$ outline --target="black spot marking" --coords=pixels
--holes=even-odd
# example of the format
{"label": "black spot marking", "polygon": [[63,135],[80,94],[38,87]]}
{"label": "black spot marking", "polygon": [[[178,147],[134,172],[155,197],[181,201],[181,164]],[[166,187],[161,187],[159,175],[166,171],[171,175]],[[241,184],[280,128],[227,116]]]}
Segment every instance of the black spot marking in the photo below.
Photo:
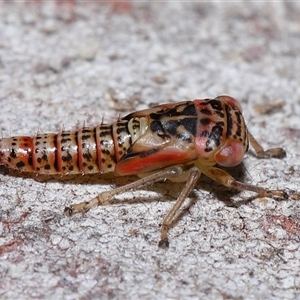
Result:
{"label": "black spot marking", "polygon": [[28,157],[28,163],[31,167],[33,165],[33,161],[31,153]]}
{"label": "black spot marking", "polygon": [[233,125],[232,114],[231,116],[232,108],[231,110],[230,106],[227,105],[225,106],[227,118],[226,122],[227,120],[227,128],[226,137],[229,138],[232,134]]}
{"label": "black spot marking", "polygon": [[205,152],[210,152],[214,149],[211,147],[206,147],[205,150]]}
{"label": "black spot marking", "polygon": [[216,146],[220,146],[221,142],[222,133],[223,129],[221,126],[214,126],[212,129],[212,130],[209,136],[210,139],[213,140]]}
{"label": "black spot marking", "polygon": [[200,121],[200,123],[204,126],[208,125],[211,121],[209,118],[201,118]]}
{"label": "black spot marking", "polygon": [[222,111],[220,110],[222,110],[222,106],[220,101],[215,99],[211,99],[213,100],[209,100],[209,103],[214,110]]}
{"label": "black spot marking", "polygon": [[161,121],[153,121],[152,123],[151,121],[150,128],[152,132],[159,132],[163,133],[163,127]]}
{"label": "black spot marking", "polygon": [[51,168],[52,167],[48,164],[47,163],[44,167],[45,170],[50,170]]}
{"label": "black spot marking", "polygon": [[124,143],[124,139],[125,140],[123,136],[119,135],[117,138],[119,145],[120,146]]}
{"label": "black spot marking", "polygon": [[223,111],[221,102],[219,100],[213,99],[214,100],[210,100],[209,103],[216,114],[220,116],[222,118],[224,117],[224,113]]}
{"label": "black spot marking", "polygon": [[127,133],[127,134],[129,133],[126,126],[125,125],[121,123],[117,123],[118,128],[117,129],[116,131],[118,135],[122,133],[123,131],[123,133]]}
{"label": "black spot marking", "polygon": [[69,162],[72,161],[72,156],[68,151],[66,156],[62,156],[62,160],[65,162]]}
{"label": "black spot marking", "polygon": [[102,138],[108,136],[106,135],[111,135],[111,131],[101,131],[100,136]]}
{"label": "black spot marking", "polygon": [[237,123],[240,124],[241,124],[241,113],[239,111],[235,111],[235,114],[237,119]]}
{"label": "black spot marking", "polygon": [[63,137],[67,137],[70,136],[70,132],[63,132],[65,131],[61,132],[61,136]]}
{"label": "black spot marking", "polygon": [[110,157],[113,162],[116,163],[117,163],[117,160],[115,155],[111,155]]}
{"label": "black spot marking", "polygon": [[180,121],[180,125],[181,125],[189,132],[194,136],[196,135],[196,127],[197,119],[193,118],[185,118],[181,120]]}
{"label": "black spot marking", "polygon": [[84,159],[88,160],[86,161],[91,161],[92,160],[92,156],[90,152],[85,153],[83,155]]}
{"label": "black spot marking", "polygon": [[148,116],[152,119],[155,120],[160,120],[162,118],[162,114],[160,113],[152,113]]}
{"label": "black spot marking", "polygon": [[205,115],[210,116],[212,115],[211,111],[209,109],[203,108],[202,110],[201,108],[201,113]]}
{"label": "black spot marking", "polygon": [[61,140],[61,143],[66,143],[72,140],[69,138],[67,139],[65,138]]}
{"label": "black spot marking", "polygon": [[180,122],[179,121],[171,120],[165,123],[163,127],[164,127],[164,131],[166,131],[172,135],[176,135],[178,126],[180,125]]}
{"label": "black spot marking", "polygon": [[102,149],[101,151],[103,154],[110,155],[110,151],[106,149]]}
{"label": "black spot marking", "polygon": [[193,103],[189,104],[187,103],[185,108],[183,109],[182,114],[182,115],[187,116],[196,116],[197,114],[195,107],[195,105]]}
{"label": "black spot marking", "polygon": [[94,168],[92,165],[89,165],[88,168],[91,172]]}
{"label": "black spot marking", "polygon": [[236,134],[237,136],[241,136],[241,132],[242,132],[240,123],[238,123],[237,128]]}
{"label": "black spot marking", "polygon": [[88,135],[83,135],[82,138],[82,140],[86,140],[90,138],[92,136]]}
{"label": "black spot marking", "polygon": [[17,156],[16,152],[14,148],[12,148],[10,152],[10,157],[14,159],[14,158],[18,157]]}
{"label": "black spot marking", "polygon": [[225,125],[223,121],[220,121],[215,124],[218,126],[224,127],[224,125]]}
{"label": "black spot marking", "polygon": [[[165,116],[168,117],[180,116],[185,115],[196,115],[196,112],[194,106],[191,101],[187,101],[186,103],[177,105],[174,105],[174,107],[169,107],[171,108],[165,107],[155,113],[152,113],[148,116],[154,120],[159,120],[163,117]],[[184,108],[181,110],[182,106]]]}
{"label": "black spot marking", "polygon": [[26,164],[22,161],[19,161],[16,165],[17,168],[23,168],[25,165]]}
{"label": "black spot marking", "polygon": [[74,166],[69,166],[68,169],[69,171],[73,171],[74,170]]}

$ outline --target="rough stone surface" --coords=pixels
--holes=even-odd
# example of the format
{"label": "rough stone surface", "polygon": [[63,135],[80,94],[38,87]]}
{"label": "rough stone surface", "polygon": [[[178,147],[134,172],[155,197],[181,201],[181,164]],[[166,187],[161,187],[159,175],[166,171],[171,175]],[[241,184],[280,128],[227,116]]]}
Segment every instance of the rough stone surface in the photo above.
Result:
{"label": "rough stone surface", "polygon": [[[38,131],[55,131],[99,123],[103,120],[109,122],[121,115],[156,104],[228,94],[240,100],[249,129],[264,147],[284,147],[288,153],[285,159],[258,160],[251,152],[245,156],[244,164],[233,171],[234,176],[246,182],[273,189],[300,190],[300,140],[299,38],[300,34],[300,4],[296,2],[200,2],[82,2],[62,1],[0,1],[0,126],[3,136],[34,134]],[[90,199],[102,191],[127,182],[124,178],[85,176],[67,180],[63,178],[48,180],[9,175],[1,168],[0,181],[0,299],[295,299],[300,298],[300,237],[300,205],[296,193],[285,201],[256,198],[250,193],[229,191],[208,180],[200,181],[190,198],[190,205],[170,231],[170,248],[166,250],[158,249],[160,225],[182,187],[178,184],[158,183],[146,190],[130,192],[118,197],[121,203],[94,209],[85,214],[67,218],[62,213],[65,205]]]}

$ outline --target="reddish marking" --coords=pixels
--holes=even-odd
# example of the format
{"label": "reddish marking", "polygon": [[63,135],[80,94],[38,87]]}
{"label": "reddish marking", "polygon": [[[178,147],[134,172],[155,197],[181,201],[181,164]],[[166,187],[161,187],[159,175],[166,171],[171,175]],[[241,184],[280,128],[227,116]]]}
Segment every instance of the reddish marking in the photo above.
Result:
{"label": "reddish marking", "polygon": [[24,166],[28,166],[28,163],[29,155],[32,151],[33,144],[32,143],[32,138],[27,136],[23,136],[19,138],[18,143],[18,148],[15,150],[16,152],[17,161],[19,162],[21,161],[26,165]]}
{"label": "reddish marking", "polygon": [[5,244],[1,246],[0,247],[0,256],[1,256],[7,253],[15,251],[22,243],[23,245],[23,241],[21,239],[17,239],[9,243]]}
{"label": "reddish marking", "polygon": [[226,95],[223,95],[218,97],[215,99],[219,99],[225,102],[229,105],[234,108],[237,108],[242,114],[242,108],[239,102],[234,98]]}
{"label": "reddish marking", "polygon": [[122,1],[114,0],[110,0],[112,3],[112,11],[117,14],[124,14],[128,13],[132,10],[132,6],[131,1],[127,0]]}
{"label": "reddish marking", "polygon": [[240,141],[234,140],[229,140],[222,149],[215,154],[215,159],[217,163],[225,167],[233,167],[239,164],[243,159],[244,153],[245,155],[245,150],[244,146]]}
{"label": "reddish marking", "polygon": [[[214,146],[216,145],[210,145],[212,146],[212,150],[208,152],[204,150],[207,148],[207,143],[210,139],[207,135],[203,135],[201,134],[205,132],[209,133],[212,132],[212,128],[215,124],[215,111],[216,110],[212,109],[210,111],[212,115],[208,117],[211,121],[206,124],[202,124],[201,121],[202,116],[201,113],[203,109],[207,110],[209,107],[200,99],[196,99],[198,100],[194,100],[194,104],[197,112],[198,112],[198,120],[196,130],[195,145],[198,156],[200,160],[207,164],[209,164],[209,162],[214,162],[214,155],[217,150],[219,147]],[[223,140],[223,137],[220,138]],[[223,135],[225,134],[223,131]]]}
{"label": "reddish marking", "polygon": [[134,175],[140,173],[144,173],[153,171],[159,169],[174,165],[174,161],[176,161],[176,164],[184,163],[188,161],[191,161],[191,157],[188,153],[176,151],[168,149],[164,149],[161,151],[159,151],[142,158],[138,155],[137,156],[122,160],[116,165],[115,172],[116,175]]}
{"label": "reddish marking", "polygon": [[16,220],[12,221],[4,220],[2,220],[3,225],[7,226],[8,230],[11,226],[11,225],[15,225],[21,223],[21,221],[23,221],[29,214],[30,216],[30,212],[28,211],[23,213],[22,213],[20,217]]}
{"label": "reddish marking", "polygon": [[274,216],[271,215],[267,216],[267,221],[271,224],[277,224],[279,223],[284,230],[290,234],[300,236],[300,218],[295,216],[288,216],[280,215]]}

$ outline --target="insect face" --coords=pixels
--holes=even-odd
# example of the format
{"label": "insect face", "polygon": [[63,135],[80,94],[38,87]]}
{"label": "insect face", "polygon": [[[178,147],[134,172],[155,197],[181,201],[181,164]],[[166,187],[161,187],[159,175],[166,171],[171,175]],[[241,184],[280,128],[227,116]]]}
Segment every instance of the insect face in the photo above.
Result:
{"label": "insect face", "polygon": [[212,165],[217,164],[228,167],[234,167],[242,161],[244,155],[248,148],[247,130],[244,119],[241,112],[241,106],[234,98],[227,96],[221,96],[214,99],[200,100],[195,100],[195,105],[197,109],[198,115],[197,130],[195,142],[196,148],[200,162],[205,165]]}

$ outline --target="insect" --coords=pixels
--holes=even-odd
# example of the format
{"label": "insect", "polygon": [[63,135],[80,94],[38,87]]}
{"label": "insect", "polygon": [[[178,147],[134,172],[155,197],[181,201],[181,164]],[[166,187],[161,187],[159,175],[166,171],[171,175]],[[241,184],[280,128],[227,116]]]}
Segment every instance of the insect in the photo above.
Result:
{"label": "insect", "polygon": [[76,212],[84,212],[95,206],[109,203],[114,195],[130,190],[140,188],[165,179],[176,182],[186,182],[184,186],[172,208],[163,220],[161,231],[160,247],[165,248],[169,247],[168,231],[173,221],[184,201],[194,187],[202,173],[227,187],[239,190],[248,190],[256,193],[260,196],[271,197],[276,199],[287,198],[287,193],[282,190],[268,190],[262,187],[243,183],[236,180],[230,175],[219,167],[234,167],[240,163],[248,149],[249,141],[259,158],[281,158],[285,156],[285,151],[281,148],[276,148],[264,150],[247,129],[242,113],[241,107],[237,100],[229,96],[219,96],[213,99],[205,99],[160,105],[152,108],[132,113],[111,124],[102,124],[92,127],[84,127],[78,130],[55,133],[38,134],[32,137],[24,136],[5,138],[0,139],[0,164],[10,169],[16,169],[22,172],[34,172],[38,174],[72,174],[103,173],[114,172],[115,176],[136,175],[142,177],[136,181],[100,194],[96,197],[89,201],[71,205],[65,208],[65,214],[69,216]]}

